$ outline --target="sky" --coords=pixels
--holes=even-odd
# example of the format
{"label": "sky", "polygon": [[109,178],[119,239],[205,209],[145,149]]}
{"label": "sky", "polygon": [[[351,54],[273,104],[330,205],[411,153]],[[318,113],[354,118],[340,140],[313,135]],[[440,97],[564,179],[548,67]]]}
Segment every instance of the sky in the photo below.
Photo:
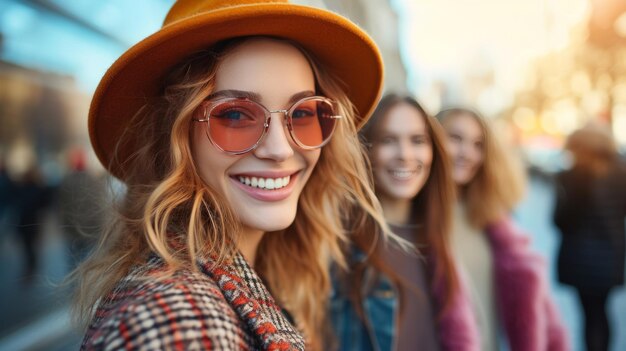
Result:
{"label": "sky", "polygon": [[[390,0],[400,17],[400,41],[402,45],[401,54],[409,74],[408,88],[427,104],[436,105],[441,102],[434,101],[430,90],[433,82],[441,81],[452,88],[454,97],[461,103],[467,98],[463,92],[454,92],[455,87],[459,88],[464,77],[492,72],[494,83],[485,100],[500,100],[502,105],[510,100],[515,90],[524,83],[524,78],[533,59],[565,47],[577,37],[576,28],[584,24],[589,8],[587,0],[416,0]],[[490,110],[496,110],[502,106],[478,106]]]}

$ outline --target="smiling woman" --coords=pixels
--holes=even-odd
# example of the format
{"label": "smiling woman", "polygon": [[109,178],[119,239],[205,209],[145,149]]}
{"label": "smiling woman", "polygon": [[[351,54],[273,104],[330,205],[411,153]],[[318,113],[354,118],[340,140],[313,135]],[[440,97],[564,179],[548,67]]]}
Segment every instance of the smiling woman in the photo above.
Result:
{"label": "smiling woman", "polygon": [[[164,28],[127,51],[108,71],[97,90],[91,106],[89,121],[91,142],[102,163],[127,186],[116,221],[103,233],[96,251],[75,273],[80,282],[77,304],[79,315],[88,327],[82,349],[290,349],[320,349],[325,316],[325,301],[330,289],[328,265],[332,259],[343,262],[340,243],[346,240],[343,225],[348,218],[356,234],[388,232],[375,197],[370,187],[363,153],[355,133],[365,122],[380,92],[382,74],[380,57],[375,45],[357,26],[332,12],[281,2],[242,2],[234,7],[223,1],[178,1],[169,12]],[[317,39],[318,30],[330,32],[340,45],[326,45]],[[355,66],[348,53],[361,57]],[[351,93],[344,92],[342,82],[348,85]]]}
{"label": "smiling woman", "polygon": [[[214,96],[218,97],[228,92],[234,97],[213,107],[204,124],[193,124],[192,149],[198,173],[205,183],[227,200],[237,211],[237,215],[243,226],[242,240],[261,238],[264,232],[285,229],[295,218],[298,200],[320,156],[320,147],[312,148],[322,144],[322,140],[306,149],[297,146],[295,138],[288,137],[287,128],[293,129],[293,113],[279,111],[273,114],[276,118],[266,117],[266,110],[259,102],[278,110],[294,104],[303,105],[301,97],[315,95],[315,77],[307,59],[297,48],[285,42],[264,38],[252,38],[231,49],[215,73]],[[234,142],[249,152],[237,156],[231,155],[228,149]],[[255,262],[255,253],[248,252],[248,262]],[[317,104],[314,100],[311,111],[317,115]],[[320,116],[313,116],[318,130]],[[257,186],[251,186],[254,180]],[[287,180],[283,187],[283,179]]]}
{"label": "smiling woman", "polygon": [[437,117],[448,134],[448,149],[458,194],[457,204],[454,209],[454,229],[451,238],[452,251],[467,279],[472,305],[478,323],[481,350],[498,350],[505,339],[508,347],[512,351],[571,350],[568,337],[548,288],[545,264],[542,257],[530,249],[528,237],[518,229],[511,218],[510,213],[523,194],[524,179],[523,174],[513,155],[509,154],[494,132],[488,120],[475,110],[461,106],[440,111]]}
{"label": "smiling woman", "polygon": [[[348,257],[352,270],[336,274],[331,304],[333,325],[341,350],[451,350],[458,351],[478,349],[478,337],[465,292],[458,279],[449,247],[450,229],[454,191],[444,147],[445,137],[440,126],[413,97],[390,94],[383,98],[361,133],[369,151],[376,194],[380,200],[385,218],[394,232],[417,247],[420,252],[403,250],[367,237],[357,237]],[[373,252],[369,257],[364,257],[366,252]]]}

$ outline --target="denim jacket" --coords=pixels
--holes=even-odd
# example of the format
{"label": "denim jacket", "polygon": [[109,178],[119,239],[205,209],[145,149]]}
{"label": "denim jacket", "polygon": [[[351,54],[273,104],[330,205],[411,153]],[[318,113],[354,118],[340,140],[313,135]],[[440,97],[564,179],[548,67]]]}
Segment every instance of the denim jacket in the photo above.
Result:
{"label": "denim jacket", "polygon": [[[333,286],[330,304],[330,312],[332,325],[337,341],[338,351],[390,351],[394,349],[394,345],[398,304],[398,294],[395,287],[387,277],[381,274],[377,274],[372,267],[367,267],[361,288],[364,319],[360,318],[349,296],[349,286],[336,266],[332,274]],[[354,251],[349,260],[356,263],[365,261],[365,254],[359,251]]]}

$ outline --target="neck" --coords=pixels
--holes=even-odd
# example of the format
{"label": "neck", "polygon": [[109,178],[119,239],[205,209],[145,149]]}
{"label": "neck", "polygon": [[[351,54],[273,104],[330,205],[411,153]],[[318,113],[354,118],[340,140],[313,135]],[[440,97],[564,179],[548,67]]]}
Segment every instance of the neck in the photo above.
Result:
{"label": "neck", "polygon": [[399,225],[404,225],[408,224],[410,218],[411,204],[412,206],[411,199],[393,199],[383,195],[379,195],[379,200],[381,204],[383,210],[383,214],[385,219],[388,223]]}
{"label": "neck", "polygon": [[461,185],[457,185],[457,194],[458,201],[462,201],[461,202],[465,200],[465,196],[467,192],[467,188],[468,186],[467,184],[463,184]]}
{"label": "neck", "polygon": [[237,247],[248,263],[253,269],[255,263],[258,246],[265,232],[260,230],[247,227],[244,227],[240,234],[239,240],[237,244]]}

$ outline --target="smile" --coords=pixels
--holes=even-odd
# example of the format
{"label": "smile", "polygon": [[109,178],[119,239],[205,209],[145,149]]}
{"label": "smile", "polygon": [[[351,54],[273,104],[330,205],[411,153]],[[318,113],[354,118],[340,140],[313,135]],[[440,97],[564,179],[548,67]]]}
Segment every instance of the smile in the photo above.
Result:
{"label": "smile", "polygon": [[393,177],[398,179],[401,180],[409,179],[410,178],[418,173],[418,170],[409,170],[404,169],[400,170],[389,170],[389,172],[392,176]]}
{"label": "smile", "polygon": [[292,193],[297,182],[297,177],[300,171],[292,172],[263,172],[232,175],[230,178],[235,185],[247,195],[254,199],[266,202],[280,201],[289,197]]}
{"label": "smile", "polygon": [[240,183],[244,184],[253,188],[257,188],[265,190],[271,190],[280,189],[286,186],[290,183],[291,176],[275,178],[251,177],[245,176],[238,176]]}

